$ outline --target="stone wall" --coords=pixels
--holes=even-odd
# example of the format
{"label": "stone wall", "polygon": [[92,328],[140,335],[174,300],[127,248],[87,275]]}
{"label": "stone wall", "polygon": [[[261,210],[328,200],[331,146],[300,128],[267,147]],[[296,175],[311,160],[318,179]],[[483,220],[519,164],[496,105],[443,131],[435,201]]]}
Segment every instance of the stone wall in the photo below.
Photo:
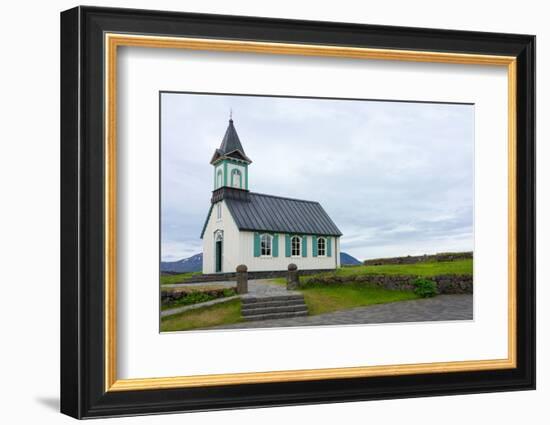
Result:
{"label": "stone wall", "polygon": [[[341,284],[345,285],[354,284],[365,284],[374,285],[391,290],[401,290],[410,291],[414,290],[414,282],[419,276],[407,275],[360,275],[356,276],[331,276],[315,277],[308,280],[306,285],[328,285]],[[438,275],[426,278],[436,283],[439,294],[473,294],[473,277],[470,275]]]}
{"label": "stone wall", "polygon": [[[161,290],[161,301],[162,305],[171,303],[179,300],[188,296],[195,292],[182,291],[167,289],[169,290]],[[237,287],[230,287],[232,288],[210,289],[195,291],[196,292],[200,292],[209,296],[213,298],[213,299],[220,298],[227,296],[225,291],[232,290],[237,294]]]}
{"label": "stone wall", "polygon": [[387,258],[383,258],[366,260],[362,263],[365,265],[384,265],[407,264],[412,264],[424,262],[443,262],[460,260],[473,258],[473,252],[459,252],[457,253],[440,253],[432,255],[411,256]]}

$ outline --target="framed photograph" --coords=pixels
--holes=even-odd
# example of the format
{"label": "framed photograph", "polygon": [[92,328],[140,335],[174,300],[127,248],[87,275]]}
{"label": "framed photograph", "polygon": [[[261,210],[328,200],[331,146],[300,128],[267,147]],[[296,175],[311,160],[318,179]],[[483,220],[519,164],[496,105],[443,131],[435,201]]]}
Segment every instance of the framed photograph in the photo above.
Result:
{"label": "framed photograph", "polygon": [[122,9],[78,7],[61,13],[61,190],[62,194],[61,369],[61,412],[80,418],[535,389],[535,36]]}

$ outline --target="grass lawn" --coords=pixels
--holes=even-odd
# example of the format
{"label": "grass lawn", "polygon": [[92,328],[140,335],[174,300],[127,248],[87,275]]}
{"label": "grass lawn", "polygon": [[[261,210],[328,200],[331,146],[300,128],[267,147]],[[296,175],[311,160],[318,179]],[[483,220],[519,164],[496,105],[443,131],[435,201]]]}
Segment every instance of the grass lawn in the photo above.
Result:
{"label": "grass lawn", "polygon": [[412,292],[406,291],[396,291],[362,285],[336,286],[332,285],[322,287],[316,286],[301,290],[304,296],[310,315],[314,315],[352,308],[356,307],[400,301],[411,300],[420,298]]}
{"label": "grass lawn", "polygon": [[184,288],[180,291],[180,287],[171,292],[184,293],[187,295],[169,302],[162,302],[161,307],[161,311],[172,309],[177,307],[195,304],[237,295],[236,288],[230,288],[220,287],[217,291],[212,288],[205,288],[205,290],[198,290],[194,288]]}
{"label": "grass lawn", "polygon": [[199,272],[187,272],[189,273],[173,274],[169,274],[161,275],[160,278],[160,285],[164,285],[181,283],[183,281],[193,276],[198,275],[203,273]]}
{"label": "grass lawn", "polygon": [[[355,266],[343,267],[333,272],[321,273],[313,276],[333,275],[338,276],[346,276],[372,274],[379,275],[411,275],[427,277],[446,274],[453,274],[472,275],[473,271],[473,259],[460,260],[445,262],[431,262],[411,264],[368,266],[363,265]],[[302,281],[307,282],[310,276],[301,276]]]}
{"label": "grass lawn", "polygon": [[220,290],[228,287],[225,285],[206,284],[202,285],[193,284],[188,286],[182,286],[165,288],[162,290],[168,292],[177,293],[186,292],[184,293],[198,292],[210,290]]}
{"label": "grass lawn", "polygon": [[161,332],[180,331],[209,327],[226,324],[236,323],[241,321],[241,302],[239,298],[228,302],[218,304],[211,306],[188,311],[180,314],[161,318]]}

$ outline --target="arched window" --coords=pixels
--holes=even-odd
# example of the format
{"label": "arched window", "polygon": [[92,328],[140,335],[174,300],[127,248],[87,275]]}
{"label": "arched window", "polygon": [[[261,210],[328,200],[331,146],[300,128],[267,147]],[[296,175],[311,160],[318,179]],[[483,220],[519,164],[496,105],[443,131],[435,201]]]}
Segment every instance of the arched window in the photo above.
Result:
{"label": "arched window", "polygon": [[326,239],[327,238],[321,237],[317,239],[317,255],[320,256],[326,256]]}
{"label": "arched window", "polygon": [[221,169],[217,171],[217,184],[216,188],[219,188],[223,186],[223,173]]}
{"label": "arched window", "polygon": [[242,188],[242,176],[241,171],[237,169],[233,169],[231,175],[231,186],[235,188]]}
{"label": "arched window", "polygon": [[301,238],[297,236],[293,236],[291,239],[291,256],[296,257],[301,255]]}
{"label": "arched window", "polygon": [[217,230],[216,232],[215,230],[214,238],[215,242],[222,242],[223,240],[223,231],[221,230]]}
{"label": "arched window", "polygon": [[268,234],[262,234],[260,240],[260,250],[261,256],[271,256],[272,254],[272,236]]}

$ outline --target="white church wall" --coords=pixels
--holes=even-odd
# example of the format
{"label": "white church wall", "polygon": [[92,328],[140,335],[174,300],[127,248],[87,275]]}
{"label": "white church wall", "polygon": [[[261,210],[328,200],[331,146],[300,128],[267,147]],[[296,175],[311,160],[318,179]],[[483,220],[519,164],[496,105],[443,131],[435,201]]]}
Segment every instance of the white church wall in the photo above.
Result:
{"label": "white church wall", "polygon": [[203,238],[203,273],[208,274],[215,273],[215,248],[214,233],[218,230],[223,230],[222,265],[222,272],[234,272],[239,260],[237,251],[230,248],[238,246],[239,242],[239,231],[224,201],[220,201],[222,210],[221,219],[217,219],[216,205],[213,209],[208,221]]}

